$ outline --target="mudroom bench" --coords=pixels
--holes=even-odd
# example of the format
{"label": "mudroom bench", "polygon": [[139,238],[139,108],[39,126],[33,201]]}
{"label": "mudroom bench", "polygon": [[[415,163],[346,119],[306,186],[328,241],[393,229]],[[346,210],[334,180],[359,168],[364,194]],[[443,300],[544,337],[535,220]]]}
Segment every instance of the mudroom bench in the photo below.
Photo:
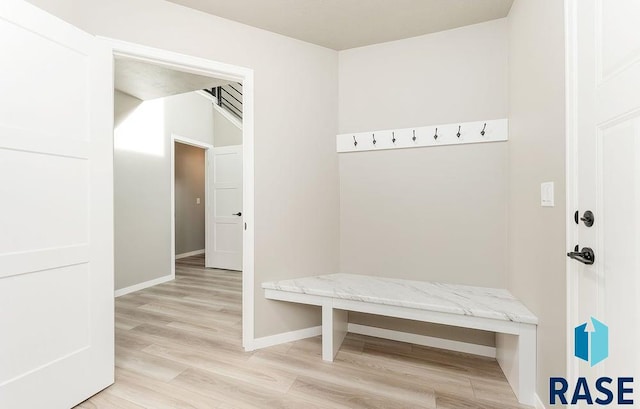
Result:
{"label": "mudroom bench", "polygon": [[349,311],[367,313],[413,320],[497,332],[496,356],[520,403],[534,405],[536,374],[536,343],[537,317],[505,289],[488,288],[347,274],[331,274],[287,280],[268,282],[262,284],[267,299],[322,306],[322,356],[324,361],[333,361],[347,333]]}

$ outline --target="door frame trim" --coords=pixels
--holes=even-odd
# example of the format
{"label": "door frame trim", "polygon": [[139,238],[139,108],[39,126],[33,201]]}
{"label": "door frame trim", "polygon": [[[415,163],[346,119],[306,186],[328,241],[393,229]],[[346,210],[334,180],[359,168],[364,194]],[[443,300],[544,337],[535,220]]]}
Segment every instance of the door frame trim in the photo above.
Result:
{"label": "door frame trim", "polygon": [[243,232],[242,310],[242,344],[245,350],[253,350],[254,338],[254,239],[255,235],[254,170],[254,70],[249,68],[173,52],[100,36],[96,38],[103,41],[111,48],[114,59],[120,57],[153,64],[180,71],[232,81],[243,83],[243,174],[243,218],[248,227]]}
{"label": "door frame trim", "polygon": [[205,239],[205,255],[210,246],[209,237],[210,205],[211,207],[209,183],[209,166],[212,160],[212,155],[213,145],[171,133],[170,159],[171,161],[171,175],[170,179],[171,189],[170,197],[171,219],[171,241],[170,258],[171,280],[175,279],[175,271],[176,253],[175,246],[176,242],[175,235],[176,230],[175,205],[175,144],[176,142],[205,150],[205,171],[204,169],[205,177]]}
{"label": "door frame trim", "polygon": [[[573,213],[579,208],[578,197],[578,137],[577,133],[578,117],[577,110],[578,104],[577,81],[578,77],[577,54],[578,49],[577,22],[577,0],[566,0],[564,4],[565,8],[565,102],[566,112],[565,116],[566,138],[566,248],[571,250],[577,242],[577,226],[574,221]],[[574,384],[579,374],[579,367],[577,359],[573,359],[573,345],[572,340],[573,336],[572,323],[578,322],[578,296],[579,296],[577,275],[579,271],[576,264],[567,257],[566,262],[566,360],[567,378],[570,384]]]}

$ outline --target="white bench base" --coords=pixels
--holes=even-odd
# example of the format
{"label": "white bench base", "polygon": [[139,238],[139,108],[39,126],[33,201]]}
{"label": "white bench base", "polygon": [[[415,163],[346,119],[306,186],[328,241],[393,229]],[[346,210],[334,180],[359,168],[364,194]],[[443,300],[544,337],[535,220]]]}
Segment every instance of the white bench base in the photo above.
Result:
{"label": "white bench base", "polygon": [[498,333],[497,359],[520,403],[535,406],[536,364],[536,339],[537,325],[503,320],[411,308],[358,301],[271,289],[265,289],[265,298],[270,299],[322,306],[322,356],[324,361],[333,361],[348,331],[348,311],[360,312],[413,320],[490,331]]}
{"label": "white bench base", "polygon": [[330,305],[322,305],[322,356],[324,361],[333,361],[338,352],[341,345],[348,331],[348,311],[340,310],[332,308]]}

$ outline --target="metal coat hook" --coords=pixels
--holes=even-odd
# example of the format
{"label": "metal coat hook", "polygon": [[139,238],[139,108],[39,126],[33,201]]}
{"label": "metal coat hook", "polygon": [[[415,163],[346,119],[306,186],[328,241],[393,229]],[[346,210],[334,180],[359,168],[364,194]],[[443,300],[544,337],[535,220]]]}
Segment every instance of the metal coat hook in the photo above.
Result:
{"label": "metal coat hook", "polygon": [[353,152],[376,151],[388,149],[393,150],[404,148],[435,147],[445,145],[460,145],[476,143],[499,142],[507,141],[509,137],[508,119],[497,119],[481,118],[477,121],[465,122],[458,118],[449,124],[435,123],[423,126],[391,127],[386,130],[378,129],[360,130],[362,131],[351,130],[346,133],[336,135],[336,152]]}

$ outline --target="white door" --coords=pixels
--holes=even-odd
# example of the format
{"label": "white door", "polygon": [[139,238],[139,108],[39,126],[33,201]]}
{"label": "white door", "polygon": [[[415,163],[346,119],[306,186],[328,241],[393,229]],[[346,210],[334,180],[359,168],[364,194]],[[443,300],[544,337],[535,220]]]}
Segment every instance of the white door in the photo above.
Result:
{"label": "white door", "polygon": [[1,0],[0,5],[0,356],[0,408],[51,409],[71,407],[114,382],[114,372],[112,132],[112,58],[110,49],[91,36],[21,0]]}
{"label": "white door", "polygon": [[243,201],[243,179],[242,168],[243,150],[241,145],[224,147],[213,148],[213,162],[210,166],[210,175],[212,196],[213,216],[210,220],[211,225],[208,231],[210,235],[209,245],[207,249],[206,267],[242,271],[243,231],[242,205]]}
{"label": "white door", "polygon": [[[577,183],[577,198],[576,209],[582,219],[587,209],[593,213],[593,225],[584,221],[572,225],[569,235],[580,248],[588,247],[594,250],[595,262],[589,266],[573,259],[569,263],[571,300],[570,324],[573,328],[587,321],[592,325],[591,316],[608,326],[608,358],[604,359],[607,353],[593,351],[606,343],[606,329],[598,324],[586,331],[596,331],[601,336],[591,335],[590,355],[588,362],[573,357],[574,351],[569,351],[576,374],[589,377],[593,386],[596,376],[621,377],[640,375],[640,81],[640,2],[636,0],[571,0],[569,4],[569,54],[576,58],[570,61],[569,102],[569,125],[575,124],[576,157],[573,170]],[[640,388],[635,384],[635,408],[640,404]]]}

